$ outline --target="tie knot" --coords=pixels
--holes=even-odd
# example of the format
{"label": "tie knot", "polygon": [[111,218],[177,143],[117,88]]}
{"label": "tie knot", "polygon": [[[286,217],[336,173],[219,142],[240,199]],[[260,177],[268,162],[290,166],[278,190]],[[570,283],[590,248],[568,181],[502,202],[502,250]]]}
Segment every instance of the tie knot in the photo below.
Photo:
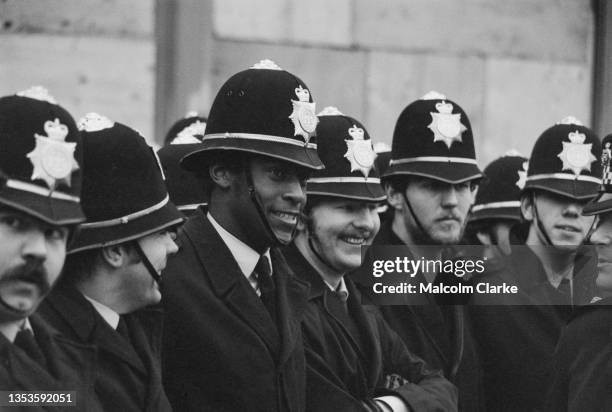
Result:
{"label": "tie knot", "polygon": [[258,277],[264,276],[268,278],[270,277],[272,273],[269,261],[268,260],[267,256],[263,255],[261,255],[257,263],[255,268],[255,272],[256,272]]}
{"label": "tie knot", "polygon": [[17,334],[15,338],[15,341],[23,342],[24,341],[29,341],[34,339],[34,336],[31,330],[25,328],[20,330]]}

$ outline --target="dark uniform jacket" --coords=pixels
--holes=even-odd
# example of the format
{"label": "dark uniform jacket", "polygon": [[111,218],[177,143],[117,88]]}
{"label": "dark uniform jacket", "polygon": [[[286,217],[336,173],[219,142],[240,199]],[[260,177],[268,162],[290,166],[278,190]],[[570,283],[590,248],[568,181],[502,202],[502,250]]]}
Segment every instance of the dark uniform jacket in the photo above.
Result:
{"label": "dark uniform jacket", "polygon": [[[476,337],[481,349],[487,405],[489,410],[502,411],[525,411],[542,410],[551,375],[553,354],[562,329],[570,317],[573,310],[571,305],[555,305],[563,302],[563,297],[549,282],[539,258],[527,247],[514,247],[512,254],[502,262],[490,267],[478,281],[497,285],[504,283],[517,286],[519,293],[496,295],[474,294],[470,310]],[[594,294],[594,278],[596,259],[588,255],[579,254],[575,262],[574,275],[574,304],[587,304]]]}
{"label": "dark uniform jacket", "polygon": [[[423,294],[421,304],[379,306],[386,321],[402,339],[410,351],[420,357],[432,368],[442,370],[447,378],[457,386],[459,395],[459,410],[466,412],[484,411],[484,398],[481,368],[470,322],[462,305],[440,305],[433,296]],[[375,239],[373,244],[382,245],[405,245],[391,229],[392,219],[384,224]],[[421,281],[426,281],[420,272]]]}
{"label": "dark uniform jacket", "polygon": [[612,410],[612,298],[607,298],[594,304],[585,306],[577,310],[574,319],[570,321],[561,337],[554,357],[552,382],[545,410],[552,412],[584,412],[588,411],[603,412]]}
{"label": "dark uniform jacket", "polygon": [[36,341],[44,356],[46,365],[44,366],[29,357],[26,353],[6,339],[4,335],[0,334],[0,390],[23,391],[76,391],[76,405],[63,407],[53,406],[23,408],[6,406],[0,409],[11,411],[58,411],[62,410],[79,411],[98,411],[102,410],[96,402],[93,390],[95,370],[95,359],[96,355],[94,347],[75,343],[61,336],[35,314],[29,317]]}
{"label": "dark uniform jacket", "polygon": [[303,324],[303,328],[307,365],[307,410],[312,411],[354,411],[365,410],[362,401],[369,402],[374,396],[393,395],[400,397],[412,411],[452,411],[457,409],[457,389],[437,371],[430,370],[422,360],[408,351],[399,337],[391,330],[374,306],[362,306],[360,295],[350,279],[344,278],[349,295],[346,304],[340,300],[336,293],[331,291],[317,272],[306,260],[294,245],[282,250],[289,265],[300,278],[310,283],[311,289]]}
{"label": "dark uniform jacket", "polygon": [[305,406],[305,362],[300,324],[308,292],[308,285],[293,276],[279,252],[271,249],[273,277],[276,287],[277,325],[239,267],[225,243],[200,208],[180,229],[177,240],[180,250],[170,260],[164,274],[163,300],[166,316],[164,335],[164,383],[171,402],[176,411],[247,411],[252,412],[303,411]]}
{"label": "dark uniform jacket", "polygon": [[74,287],[59,283],[49,295],[38,310],[42,316],[65,336],[78,342],[94,344],[98,351],[97,372],[95,382],[95,392],[105,411],[170,411],[171,408],[162,386],[161,377],[161,329],[162,315],[159,309],[147,309],[140,312],[122,316],[126,323],[129,333],[129,342],[108,324],[98,313],[90,302]]}

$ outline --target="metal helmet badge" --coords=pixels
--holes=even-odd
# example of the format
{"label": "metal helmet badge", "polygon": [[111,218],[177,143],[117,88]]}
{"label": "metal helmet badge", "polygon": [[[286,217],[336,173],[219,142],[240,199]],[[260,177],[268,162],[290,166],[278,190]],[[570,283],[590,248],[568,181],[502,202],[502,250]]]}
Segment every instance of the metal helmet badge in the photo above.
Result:
{"label": "metal helmet badge", "polygon": [[300,85],[294,90],[298,100],[293,100],[292,98],[293,111],[289,117],[293,122],[295,129],[294,135],[301,135],[305,140],[306,145],[314,134],[319,120],[315,114],[315,103],[310,103],[310,92]]}
{"label": "metal helmet badge", "polygon": [[563,163],[562,171],[571,170],[577,177],[583,171],[590,171],[592,162],[597,161],[596,157],[592,153],[592,143],[585,144],[586,135],[577,131],[568,133],[569,142],[562,142],[563,148],[561,152],[557,155]]}
{"label": "metal helmet badge", "polygon": [[347,151],[344,156],[344,157],[348,159],[351,165],[351,171],[360,170],[366,178],[367,178],[374,164],[374,161],[377,156],[373,148],[371,140],[364,140],[364,130],[354,125],[348,129],[348,134],[351,136],[352,140],[345,140],[347,147]]}

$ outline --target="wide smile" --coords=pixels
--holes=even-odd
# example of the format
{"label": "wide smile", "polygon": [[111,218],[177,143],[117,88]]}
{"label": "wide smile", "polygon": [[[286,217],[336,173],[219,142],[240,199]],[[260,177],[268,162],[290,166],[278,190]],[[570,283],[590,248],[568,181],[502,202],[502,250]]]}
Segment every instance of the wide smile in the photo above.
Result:
{"label": "wide smile", "polygon": [[274,217],[283,222],[290,225],[296,225],[299,214],[296,212],[280,211],[272,210],[271,213]]}
{"label": "wide smile", "polygon": [[360,236],[350,235],[347,235],[343,236],[339,236],[340,240],[352,246],[361,246],[366,245],[369,238],[369,236]]}

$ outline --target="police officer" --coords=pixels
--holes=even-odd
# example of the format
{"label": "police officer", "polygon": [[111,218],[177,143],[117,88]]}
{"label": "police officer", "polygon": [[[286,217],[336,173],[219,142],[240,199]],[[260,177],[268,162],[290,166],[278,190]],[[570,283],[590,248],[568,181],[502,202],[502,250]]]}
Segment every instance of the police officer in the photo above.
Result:
{"label": "police officer", "polygon": [[162,165],[170,198],[180,211],[188,217],[199,207],[206,205],[206,189],[193,173],[184,169],[180,165],[180,161],[184,156],[197,148],[203,137],[207,119],[198,115],[194,112],[189,112],[186,117],[179,120],[170,128],[165,138],[165,146],[157,151]]}
{"label": "police officer", "polygon": [[208,212],[200,209],[190,217],[178,234],[181,250],[169,263],[164,275],[163,299],[167,317],[164,332],[164,380],[169,397],[176,410],[273,411],[302,411],[305,407],[305,369],[300,323],[308,288],[305,282],[295,279],[276,247],[292,241],[305,200],[305,181],[311,170],[324,167],[317,155],[314,134],[318,120],[310,89],[299,79],[267,59],[248,69],[237,73],[224,83],[213,102],[201,148],[183,159],[183,166],[196,172],[210,188]]}
{"label": "police officer", "polygon": [[160,273],[164,269],[168,256],[177,252],[174,229],[183,221],[182,215],[169,200],[159,162],[154,151],[137,131],[92,112],[79,121],[84,143],[85,163],[82,203],[88,221],[82,225],[70,249],[61,281],[41,307],[41,313],[52,325],[66,336],[76,341],[95,345],[98,351],[98,361],[95,388],[96,395],[105,410],[138,411],[167,411],[172,410],[161,386],[161,324],[163,316],[159,310],[138,311],[160,302]]}
{"label": "police officer", "polygon": [[[95,353],[93,348],[73,343],[58,335],[34,312],[57,280],[64,263],[67,243],[77,224],[85,220],[79,201],[82,177],[82,151],[81,138],[74,120],[43,87],[35,87],[13,95],[0,98],[0,167],[2,171],[0,189],[0,386],[3,390],[44,391],[61,391],[64,397],[71,396],[75,410],[95,410],[90,390],[93,381]],[[3,403],[3,407],[21,405]]]}
{"label": "police officer", "polygon": [[[438,92],[430,92],[404,109],[397,120],[393,136],[391,161],[383,178],[389,203],[393,209],[393,219],[382,227],[374,242],[378,245],[407,245],[412,259],[440,259],[443,248],[455,245],[460,241],[474,197],[476,185],[482,174],[477,165],[472,130],[468,117],[459,105]],[[433,367],[444,371],[446,377],[456,384],[459,390],[459,409],[465,411],[477,411],[481,409],[480,375],[475,345],[462,307],[441,305],[434,296],[426,295],[419,301],[411,301],[412,305],[381,306],[386,320],[405,342],[407,347]],[[445,282],[458,280],[452,274],[434,278],[435,274],[418,272],[414,279],[421,284]]]}
{"label": "police officer", "polygon": [[307,385],[307,409],[315,411],[364,410],[390,410],[394,411],[423,410],[456,410],[456,389],[437,371],[430,370],[421,359],[410,353],[396,333],[392,331],[373,306],[362,306],[360,294],[347,273],[361,266],[361,247],[371,244],[380,227],[377,206],[385,197],[374,164],[375,154],[368,132],[359,121],[343,114],[334,108],[326,108],[319,116],[320,122],[317,129],[319,154],[326,168],[314,173],[307,183],[306,227],[298,235],[294,244],[284,250],[287,261],[298,277],[310,283],[311,287],[303,325],[308,370]]}
{"label": "police officer", "polygon": [[492,162],[484,169],[484,177],[479,186],[475,202],[471,210],[465,233],[466,243],[473,245],[483,244],[483,255],[488,259],[498,259],[510,253],[510,244],[515,243],[523,243],[526,236],[524,228],[525,224],[521,225],[520,201],[521,191],[525,185],[528,160],[516,152],[512,151]]}
{"label": "police officer", "polygon": [[589,304],[594,295],[595,258],[582,247],[594,218],[582,215],[583,208],[596,194],[601,178],[601,167],[597,159],[601,150],[598,137],[574,117],[567,117],[557,124],[545,130],[536,141],[530,157],[526,181],[521,197],[521,209],[523,216],[529,223],[526,246],[513,246],[511,254],[504,259],[504,265],[490,269],[481,280],[494,284],[516,285],[517,293],[495,295],[491,296],[476,294],[473,298],[472,316],[478,341],[481,346],[488,408],[494,410],[534,410],[542,408],[551,372],[551,360],[562,328],[571,315],[573,305]]}
{"label": "police officer", "polygon": [[603,167],[602,184],[599,190],[599,195],[583,208],[583,214],[587,216],[596,216],[589,240],[596,247],[598,256],[597,293],[602,299],[578,309],[570,323],[566,327],[557,347],[554,360],[554,370],[545,410],[550,411],[603,411],[612,409],[612,395],[609,389],[612,384],[612,273],[610,265],[612,259],[612,181],[610,148],[612,144],[612,135],[607,135],[602,142],[603,149],[600,163]]}

